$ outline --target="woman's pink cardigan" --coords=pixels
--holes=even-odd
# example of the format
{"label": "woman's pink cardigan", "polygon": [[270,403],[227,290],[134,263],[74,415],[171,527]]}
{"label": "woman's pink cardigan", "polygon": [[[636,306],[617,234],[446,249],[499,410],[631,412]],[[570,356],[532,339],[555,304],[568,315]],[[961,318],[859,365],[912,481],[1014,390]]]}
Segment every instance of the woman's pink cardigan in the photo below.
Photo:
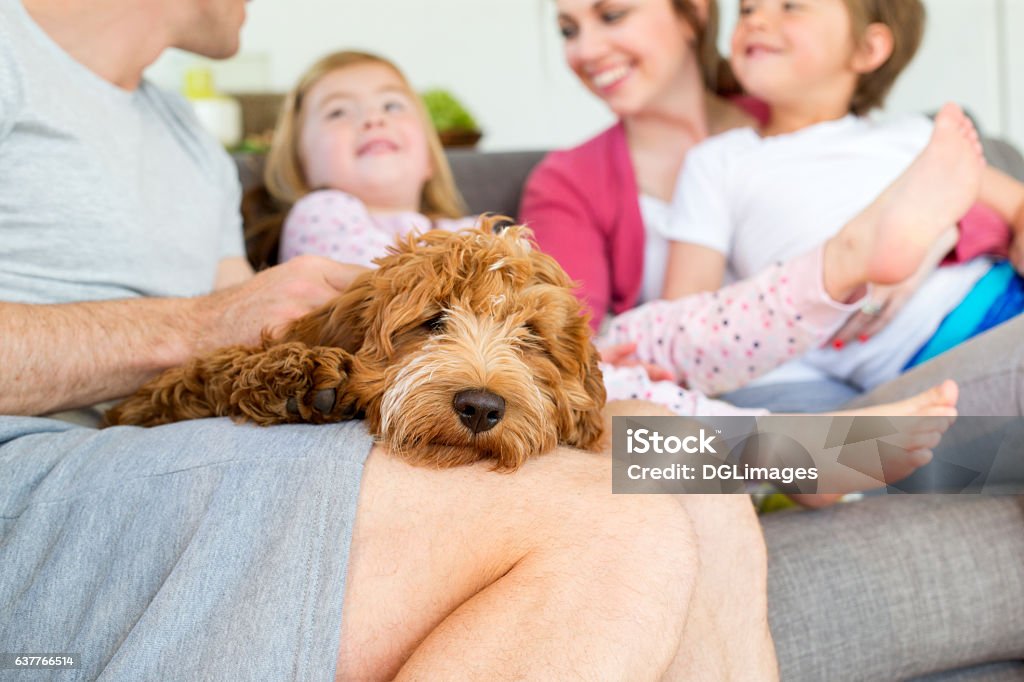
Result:
{"label": "woman's pink cardigan", "polygon": [[608,309],[617,314],[635,306],[638,300],[644,263],[645,232],[638,201],[638,189],[622,122],[577,147],[548,154],[532,172],[525,185],[518,218],[530,226],[541,249],[555,258],[579,285],[578,294],[591,310],[591,324],[596,330]]}

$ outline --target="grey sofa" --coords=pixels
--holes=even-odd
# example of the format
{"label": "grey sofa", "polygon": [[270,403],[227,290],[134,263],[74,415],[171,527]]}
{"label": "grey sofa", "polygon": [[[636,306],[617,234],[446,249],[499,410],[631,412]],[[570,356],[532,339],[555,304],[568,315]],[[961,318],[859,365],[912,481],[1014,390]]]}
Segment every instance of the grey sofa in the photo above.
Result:
{"label": "grey sofa", "polygon": [[[877,497],[824,510],[771,514],[762,518],[769,554],[769,614],[783,681],[833,682],[917,679],[921,682],[981,680],[1024,680],[1024,498],[1002,497],[905,495]],[[484,153],[454,150],[449,156],[456,179],[472,213],[491,211],[515,216],[524,181],[544,152]],[[985,146],[991,160],[1024,180],[1024,161],[1013,148],[990,139]],[[238,159],[243,183],[249,187],[259,183],[260,162],[250,157]]]}

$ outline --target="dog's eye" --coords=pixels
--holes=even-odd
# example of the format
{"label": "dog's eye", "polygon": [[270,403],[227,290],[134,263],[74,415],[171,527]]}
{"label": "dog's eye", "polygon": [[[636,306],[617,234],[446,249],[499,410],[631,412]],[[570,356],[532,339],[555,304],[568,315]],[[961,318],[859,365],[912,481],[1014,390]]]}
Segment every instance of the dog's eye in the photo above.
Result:
{"label": "dog's eye", "polygon": [[509,228],[514,226],[515,222],[506,217],[500,217],[491,225],[492,233],[500,236]]}
{"label": "dog's eye", "polygon": [[422,328],[430,333],[438,333],[443,331],[445,327],[445,317],[443,313],[438,313],[438,314],[424,321],[421,325]]}
{"label": "dog's eye", "polygon": [[533,347],[539,350],[544,350],[546,339],[540,331],[538,327],[532,322],[528,322],[523,325],[523,329],[526,333],[522,341],[528,346]]}

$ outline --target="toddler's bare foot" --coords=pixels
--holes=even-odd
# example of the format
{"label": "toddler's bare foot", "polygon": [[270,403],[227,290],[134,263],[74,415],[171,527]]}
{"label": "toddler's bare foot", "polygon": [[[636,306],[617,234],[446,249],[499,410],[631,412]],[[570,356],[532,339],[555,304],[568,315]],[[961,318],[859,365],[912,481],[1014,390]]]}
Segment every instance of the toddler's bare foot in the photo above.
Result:
{"label": "toddler's bare foot", "polygon": [[862,458],[851,452],[848,460],[835,462],[832,467],[823,467],[820,473],[819,486],[828,489],[829,493],[792,495],[794,500],[806,506],[820,507],[833,503],[849,492],[872,489],[901,480],[932,460],[932,451],[957,416],[958,386],[953,380],[947,380],[941,384],[905,400],[866,408],[835,413],[833,417],[899,417],[893,422],[898,432],[878,439],[878,444],[866,444]]}
{"label": "toddler's bare foot", "polygon": [[964,215],[977,198],[984,161],[981,145],[973,125],[959,107],[951,103],[945,105],[936,117],[932,136],[927,146],[909,167],[866,209],[849,223],[825,247],[825,283],[829,293],[843,300],[865,283],[896,284],[914,274],[939,236]]}

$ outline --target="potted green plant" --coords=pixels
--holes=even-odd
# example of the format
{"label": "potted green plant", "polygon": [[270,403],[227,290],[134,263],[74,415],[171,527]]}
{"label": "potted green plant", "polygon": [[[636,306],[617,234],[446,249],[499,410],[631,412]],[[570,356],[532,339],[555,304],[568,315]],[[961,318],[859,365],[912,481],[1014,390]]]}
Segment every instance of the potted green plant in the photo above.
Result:
{"label": "potted green plant", "polygon": [[470,147],[475,146],[482,136],[482,132],[474,118],[456,98],[447,90],[437,88],[424,91],[421,96],[433,124],[438,133],[443,145],[447,147]]}

